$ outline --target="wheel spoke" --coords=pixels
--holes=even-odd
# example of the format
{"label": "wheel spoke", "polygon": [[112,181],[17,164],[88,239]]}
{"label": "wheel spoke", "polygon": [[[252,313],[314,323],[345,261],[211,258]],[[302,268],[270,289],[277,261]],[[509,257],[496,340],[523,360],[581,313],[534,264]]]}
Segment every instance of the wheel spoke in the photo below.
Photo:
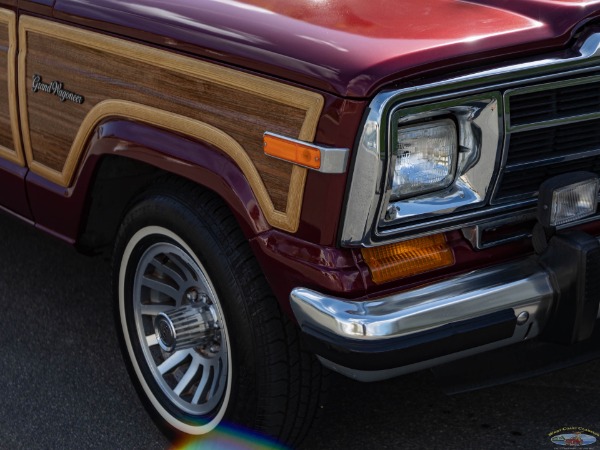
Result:
{"label": "wheel spoke", "polygon": [[187,358],[189,354],[189,350],[181,350],[176,352],[168,358],[162,363],[157,367],[159,372],[163,375],[179,365]]}
{"label": "wheel spoke", "polygon": [[146,341],[148,346],[151,347],[158,344],[157,338],[156,334],[154,334],[146,336]]}
{"label": "wheel spoke", "polygon": [[174,254],[170,254],[170,262],[177,266],[178,269],[182,272],[187,283],[192,283],[197,281],[197,277],[195,273],[191,270],[187,263],[183,262],[180,257]]}
{"label": "wheel spoke", "polygon": [[222,372],[224,367],[225,367],[223,359],[223,357],[221,356],[215,361],[213,365],[214,369],[214,377],[213,386],[211,391],[209,394],[208,398],[212,398],[216,393],[220,386],[217,380],[221,380],[221,372]]}
{"label": "wheel spoke", "polygon": [[159,271],[158,272],[168,276],[177,284],[180,286],[182,286],[187,282],[181,274],[181,273],[175,270],[164,263],[157,258],[154,258],[149,264]]}
{"label": "wheel spoke", "polygon": [[179,303],[180,297],[179,291],[169,285],[163,281],[152,278],[144,274],[142,281],[142,285],[159,292],[164,294]]}
{"label": "wheel spoke", "polygon": [[173,306],[171,305],[153,304],[142,304],[141,307],[141,313],[142,315],[146,315],[155,316],[162,312],[168,311],[168,310],[173,308]]}
{"label": "wheel spoke", "polygon": [[206,388],[210,374],[211,368],[213,367],[212,364],[204,364],[203,367],[203,372],[200,380],[193,397],[192,402],[194,404],[198,404],[201,396],[204,392]]}
{"label": "wheel spoke", "polygon": [[189,384],[193,378],[196,374],[200,366],[200,361],[196,358],[194,358],[188,369],[175,388],[174,391],[176,395],[180,396],[182,392]]}

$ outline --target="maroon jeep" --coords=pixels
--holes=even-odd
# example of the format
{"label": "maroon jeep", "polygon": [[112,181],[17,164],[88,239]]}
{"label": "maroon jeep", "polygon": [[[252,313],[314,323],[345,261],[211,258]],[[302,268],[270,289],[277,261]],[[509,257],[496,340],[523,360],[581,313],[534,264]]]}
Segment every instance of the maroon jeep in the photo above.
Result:
{"label": "maroon jeep", "polygon": [[600,300],[600,226],[597,209],[600,168],[600,2],[579,0],[432,0],[410,1],[313,0],[289,2],[270,0],[0,0],[0,204],[2,209],[89,254],[112,253],[115,305],[123,353],[136,388],[151,414],[168,434],[203,435],[225,421],[241,424],[294,446],[306,434],[321,404],[328,369],[360,380],[372,381],[455,361],[533,339],[576,346],[593,338]]}

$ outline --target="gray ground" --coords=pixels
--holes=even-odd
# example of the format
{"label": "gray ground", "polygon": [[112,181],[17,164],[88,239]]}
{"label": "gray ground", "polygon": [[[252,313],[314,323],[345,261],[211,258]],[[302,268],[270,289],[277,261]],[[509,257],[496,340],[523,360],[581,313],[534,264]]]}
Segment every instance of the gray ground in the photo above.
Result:
{"label": "gray ground", "polygon": [[[109,291],[109,269],[106,261],[81,256],[65,245],[2,215],[0,222],[0,421],[0,449],[83,449],[165,449],[170,447],[140,405],[123,367],[115,336]],[[381,383],[367,385],[340,378],[335,379],[328,406],[318,427],[307,440],[306,447],[312,449],[378,449],[419,448],[452,449],[553,448],[547,434],[565,426],[579,426],[600,432],[600,398],[599,363],[591,363],[534,379],[449,398],[438,390],[428,371]]]}

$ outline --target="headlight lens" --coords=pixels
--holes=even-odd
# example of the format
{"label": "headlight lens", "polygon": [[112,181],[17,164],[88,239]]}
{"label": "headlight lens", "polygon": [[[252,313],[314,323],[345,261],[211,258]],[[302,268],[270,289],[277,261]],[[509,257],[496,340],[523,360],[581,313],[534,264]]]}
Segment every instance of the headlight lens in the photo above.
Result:
{"label": "headlight lens", "polygon": [[399,127],[397,137],[396,158],[391,197],[392,201],[402,198],[445,188],[453,182],[455,176],[457,155],[457,133],[455,123],[449,119],[442,119],[423,124]]}

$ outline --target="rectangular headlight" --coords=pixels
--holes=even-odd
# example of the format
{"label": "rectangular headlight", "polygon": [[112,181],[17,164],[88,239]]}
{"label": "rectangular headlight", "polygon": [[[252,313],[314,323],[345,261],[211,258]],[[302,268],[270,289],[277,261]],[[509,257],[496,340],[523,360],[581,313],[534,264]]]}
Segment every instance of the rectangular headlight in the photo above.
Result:
{"label": "rectangular headlight", "polygon": [[449,119],[443,119],[422,124],[399,127],[397,134],[396,159],[392,188],[391,201],[406,197],[442,189],[447,187],[454,181],[457,156],[457,133],[455,123]]}

